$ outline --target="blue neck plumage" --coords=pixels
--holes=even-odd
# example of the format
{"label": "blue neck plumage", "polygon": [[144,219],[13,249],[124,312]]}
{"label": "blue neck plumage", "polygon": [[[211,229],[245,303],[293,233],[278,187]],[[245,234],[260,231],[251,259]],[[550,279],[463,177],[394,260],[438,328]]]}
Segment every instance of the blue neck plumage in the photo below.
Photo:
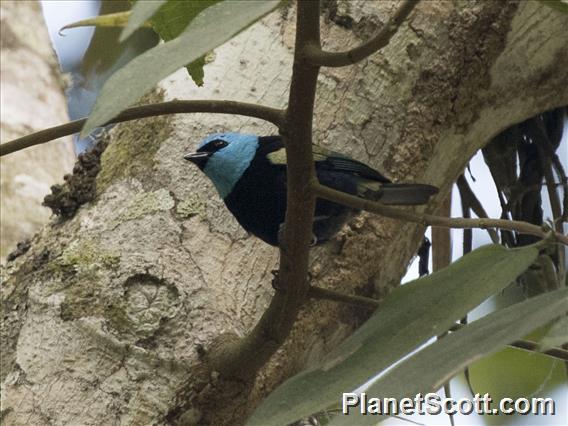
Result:
{"label": "blue neck plumage", "polygon": [[252,161],[259,145],[258,136],[249,134],[229,133],[223,133],[209,136],[201,145],[215,139],[221,139],[230,142],[228,146],[216,152],[209,158],[203,171],[211,180],[215,186],[219,194],[223,199],[230,194],[232,190]]}

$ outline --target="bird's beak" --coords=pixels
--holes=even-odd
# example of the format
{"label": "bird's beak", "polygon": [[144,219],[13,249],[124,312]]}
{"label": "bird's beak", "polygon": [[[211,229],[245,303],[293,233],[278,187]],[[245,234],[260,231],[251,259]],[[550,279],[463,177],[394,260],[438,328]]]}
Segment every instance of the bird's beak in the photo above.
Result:
{"label": "bird's beak", "polygon": [[184,155],[184,159],[190,161],[198,166],[198,167],[203,168],[207,162],[211,154],[207,152],[194,152],[196,153],[191,153]]}

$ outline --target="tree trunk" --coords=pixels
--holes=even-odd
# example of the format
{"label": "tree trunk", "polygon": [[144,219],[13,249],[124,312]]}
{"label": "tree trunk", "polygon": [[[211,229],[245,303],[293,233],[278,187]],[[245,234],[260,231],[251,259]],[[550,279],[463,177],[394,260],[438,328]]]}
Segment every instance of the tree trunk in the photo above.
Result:
{"label": "tree trunk", "polygon": [[[62,80],[43,18],[39,2],[31,1],[26,2],[2,1],[0,5],[1,23],[1,55],[0,68],[2,95],[0,131],[2,143],[68,120]],[[16,243],[29,238],[49,220],[50,211],[41,205],[44,196],[49,193],[50,186],[60,181],[63,173],[71,171],[75,157],[70,137],[55,143],[37,147],[0,159],[2,212],[0,223],[0,258],[4,259],[7,254],[16,248]],[[21,253],[28,246],[24,244],[18,249]]]}
{"label": "tree trunk", "polygon": [[[362,310],[322,301],[308,301],[287,341],[252,383],[230,382],[206,371],[199,357],[213,339],[228,332],[244,336],[260,317],[272,294],[270,270],[277,268],[277,250],[244,232],[228,212],[203,174],[183,160],[183,153],[192,150],[204,135],[224,129],[269,134],[277,130],[255,119],[203,114],[150,119],[118,125],[111,133],[97,179],[97,199],[81,208],[72,219],[45,227],[28,252],[9,265],[3,286],[4,332],[3,404],[5,424],[229,424],[241,424],[267,393],[286,378],[312,364],[351,333],[368,315]],[[446,193],[475,151],[501,130],[545,110],[568,103],[566,17],[537,2],[422,2],[382,52],[353,67],[321,70],[314,128],[316,142],[369,163],[396,180],[432,183]],[[197,88],[188,82],[184,69],[164,80],[146,102],[173,99],[234,99],[282,107],[286,101],[290,77],[295,16],[294,6],[270,15],[216,50],[216,60],[206,67],[205,87]],[[421,238],[424,228],[361,214],[327,245],[312,249],[311,274],[314,284],[348,293],[381,296],[398,283]],[[372,35],[392,13],[396,3],[359,1],[328,2],[322,18],[323,38],[327,50],[346,50]],[[428,208],[435,211],[444,197],[438,197]]]}

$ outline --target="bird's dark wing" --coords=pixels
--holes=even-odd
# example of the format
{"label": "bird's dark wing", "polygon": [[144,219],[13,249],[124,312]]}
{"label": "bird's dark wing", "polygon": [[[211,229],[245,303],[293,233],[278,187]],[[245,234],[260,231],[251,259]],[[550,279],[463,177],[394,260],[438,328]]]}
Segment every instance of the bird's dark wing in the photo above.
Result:
{"label": "bird's dark wing", "polygon": [[374,169],[363,163],[341,154],[321,147],[313,146],[314,157],[316,161],[318,169],[325,169],[333,171],[344,172],[354,174],[362,178],[383,183],[388,183],[391,181]]}
{"label": "bird's dark wing", "polygon": [[[382,183],[387,183],[391,181],[377,171],[363,163],[339,153],[328,149],[313,145],[313,154],[317,169],[321,170],[343,172],[353,174],[363,178]],[[259,137],[260,145],[257,153],[266,157],[274,165],[280,165],[285,166],[287,163],[286,153],[281,138],[278,136]]]}
{"label": "bird's dark wing", "polygon": [[277,165],[286,165],[286,155],[283,142],[280,136],[264,136],[259,138],[259,147],[257,150],[257,156],[261,157],[265,157],[269,159],[272,164]]}

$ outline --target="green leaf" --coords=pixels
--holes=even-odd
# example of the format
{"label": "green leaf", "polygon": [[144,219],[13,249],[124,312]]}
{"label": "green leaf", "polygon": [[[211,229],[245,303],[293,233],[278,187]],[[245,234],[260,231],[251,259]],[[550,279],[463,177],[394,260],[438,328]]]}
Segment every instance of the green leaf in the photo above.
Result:
{"label": "green leaf", "polygon": [[[540,397],[546,397],[551,395],[555,389],[566,385],[566,375],[563,362],[559,360],[533,352],[506,347],[469,365],[470,383],[476,393],[484,394],[488,392],[495,401],[505,398]],[[499,415],[487,420],[486,426],[491,424],[500,426],[517,424],[523,416],[513,415]],[[522,337],[527,340],[534,341],[534,332],[527,336]],[[550,418],[548,423],[554,423],[553,418]]]}
{"label": "green leaf", "polygon": [[119,41],[122,42],[132,35],[137,29],[143,26],[147,26],[147,21],[165,4],[167,0],[154,0],[152,1],[138,1],[132,6],[131,15],[126,26],[119,37]]}
{"label": "green leaf", "polygon": [[221,2],[221,0],[198,0],[184,1],[168,0],[155,14],[151,20],[152,26],[164,41],[169,41],[179,36],[196,17],[207,8],[217,3]]}
{"label": "green leaf", "polygon": [[[132,8],[132,15],[128,22],[128,25],[120,36],[120,41],[131,35],[132,32],[138,28],[148,20],[151,26],[158,35],[166,42],[178,37],[194,18],[205,9],[223,0],[187,0],[183,1],[173,0],[161,0],[159,1],[137,1]],[[206,63],[205,55],[186,65],[188,73],[195,83],[199,86],[203,85],[204,72],[203,68]]]}
{"label": "green leaf", "polygon": [[180,36],[166,43],[158,45],[137,57],[113,74],[104,85],[87,122],[82,130],[82,134],[87,134],[93,129],[104,124],[137,101],[161,80],[180,68],[192,62],[228,40],[248,26],[278,6],[280,0],[258,0],[245,2],[235,1],[224,1],[207,8],[197,16]]}
{"label": "green leaf", "polygon": [[[390,397],[400,399],[404,397],[413,397],[419,393],[425,394],[436,390],[471,363],[511,342],[520,338],[568,311],[568,290],[567,288],[544,294],[495,312],[469,324],[458,331],[436,342],[416,353],[399,364],[371,385],[366,391],[368,397]],[[330,424],[334,426],[358,424],[358,426],[373,425],[379,420],[378,416],[361,415],[359,410],[353,410],[347,415],[338,415]],[[342,396],[338,393],[337,400]]]}
{"label": "green leaf", "polygon": [[249,420],[249,425],[277,424],[287,424],[337,403],[343,392],[354,389],[407,354],[432,337],[440,334],[492,294],[504,288],[530,266],[538,256],[538,247],[531,246],[510,250],[498,245],[489,245],[476,250],[447,267],[431,275],[409,283],[394,290],[375,314],[349,338],[327,356],[319,367],[301,373],[290,379],[270,394]]}
{"label": "green leaf", "polygon": [[538,0],[542,3],[554,9],[563,13],[568,13],[568,1],[566,0]]}
{"label": "green leaf", "polygon": [[197,86],[202,86],[204,83],[204,70],[203,68],[207,62],[206,61],[206,56],[204,55],[194,61],[190,64],[186,66],[187,71]]}
{"label": "green leaf", "polygon": [[[174,1],[170,0],[155,14],[151,20],[152,27],[164,41],[169,41],[179,36],[188,25],[194,19],[205,9],[221,1],[222,0],[210,0]],[[197,59],[186,66],[189,74],[195,83],[199,86],[203,85],[204,72],[203,67],[206,63],[204,55]]]}
{"label": "green leaf", "polygon": [[[82,20],[66,25],[60,29],[60,32],[68,29],[87,26],[106,27],[125,27],[130,17],[131,11],[124,11],[115,13],[102,15],[95,17]],[[143,26],[149,27],[151,25],[147,24]]]}

